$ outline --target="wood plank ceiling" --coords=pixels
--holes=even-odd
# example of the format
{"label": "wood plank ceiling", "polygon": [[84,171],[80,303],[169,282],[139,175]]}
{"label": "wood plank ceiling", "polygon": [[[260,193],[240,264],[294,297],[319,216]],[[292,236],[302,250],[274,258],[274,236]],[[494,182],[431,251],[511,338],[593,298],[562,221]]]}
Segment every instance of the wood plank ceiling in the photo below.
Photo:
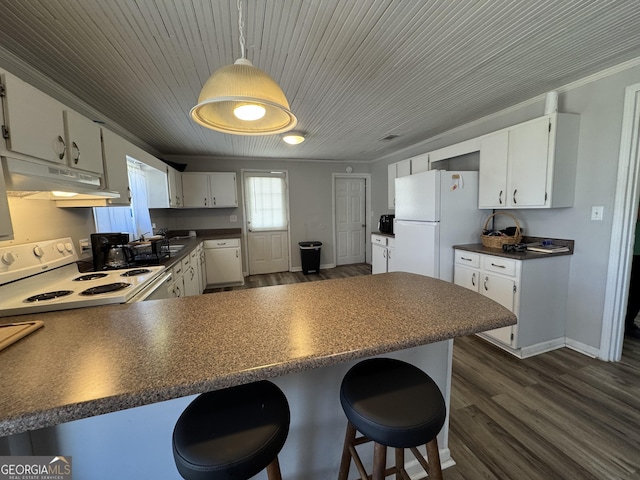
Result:
{"label": "wood plank ceiling", "polygon": [[[105,116],[163,154],[293,158],[356,161],[373,160],[467,122],[544,93],[572,81],[640,55],[640,1],[631,0],[243,0],[248,59],[278,81],[299,121],[298,129],[307,132],[307,141],[297,147],[286,146],[278,136],[244,137],[212,132],[190,121],[189,113],[210,73],[240,57],[236,0],[0,0],[0,48],[52,79]],[[394,141],[381,141],[388,134],[400,134]]]}

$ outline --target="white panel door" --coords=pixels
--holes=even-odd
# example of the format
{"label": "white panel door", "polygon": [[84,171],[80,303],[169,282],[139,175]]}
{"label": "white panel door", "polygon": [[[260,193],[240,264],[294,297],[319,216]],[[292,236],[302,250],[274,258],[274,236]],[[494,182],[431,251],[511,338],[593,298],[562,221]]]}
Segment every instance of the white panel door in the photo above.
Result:
{"label": "white panel door", "polygon": [[366,214],[365,193],[366,183],[364,178],[335,178],[335,208],[337,247],[337,256],[336,260],[337,266],[365,262],[366,242]]}
{"label": "white panel door", "polygon": [[259,231],[248,233],[249,250],[250,254],[249,259],[249,274],[253,275],[288,271],[289,267],[288,260],[288,239],[286,231]]}
{"label": "white panel door", "polygon": [[290,266],[289,255],[289,242],[287,176],[286,172],[246,171],[242,173],[243,188],[245,195],[244,199],[245,217],[247,231],[249,275],[289,271]]}

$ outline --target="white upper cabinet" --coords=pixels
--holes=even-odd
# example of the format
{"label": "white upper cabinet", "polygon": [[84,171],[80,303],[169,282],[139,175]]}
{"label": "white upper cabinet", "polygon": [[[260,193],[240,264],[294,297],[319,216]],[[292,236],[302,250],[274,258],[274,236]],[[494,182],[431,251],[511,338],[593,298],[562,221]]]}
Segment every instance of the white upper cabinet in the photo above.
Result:
{"label": "white upper cabinet", "polygon": [[579,116],[570,114],[552,114],[493,133],[482,138],[480,145],[479,208],[497,209],[502,208],[551,208],[572,206],[574,201],[575,179],[579,126]]}
{"label": "white upper cabinet", "polygon": [[182,180],[184,207],[199,208],[225,208],[238,206],[236,176],[234,172],[186,172],[182,174]]}
{"label": "white upper cabinet", "polygon": [[430,156],[427,152],[427,154],[418,155],[418,156],[411,158],[411,174],[415,174],[428,171],[429,169],[429,164]]}
{"label": "white upper cabinet", "polygon": [[507,130],[503,130],[481,138],[480,151],[479,192],[479,208],[485,208],[491,205],[498,205],[498,207],[489,207],[492,208],[506,207],[507,177],[508,151],[508,141],[509,135]]}
{"label": "white upper cabinet", "polygon": [[69,166],[73,168],[99,174],[103,174],[103,164],[100,127],[97,124],[83,116],[71,110],[64,110],[65,135],[67,150],[65,157]]}
{"label": "white upper cabinet", "polygon": [[167,166],[167,173],[169,196],[169,208],[181,208],[183,205],[183,193],[182,174],[177,170],[171,166]]}
{"label": "white upper cabinet", "polygon": [[3,110],[4,114],[3,135],[6,140],[6,145],[9,150],[52,162],[66,165],[66,145],[63,115],[64,105],[11,74],[6,73],[2,76],[3,94]]}
{"label": "white upper cabinet", "polygon": [[131,193],[129,183],[127,167],[127,155],[130,151],[130,143],[108,130],[102,128],[104,171],[105,187],[109,190],[120,192],[120,198],[111,199],[109,203],[115,206],[127,206],[131,204]]}
{"label": "white upper cabinet", "polygon": [[209,175],[211,195],[212,208],[233,207],[238,207],[237,192],[236,174],[232,172],[221,172],[219,173],[213,173]]}
{"label": "white upper cabinet", "polygon": [[100,175],[103,174],[103,165],[100,135],[100,127],[85,117],[71,110],[67,109],[64,105],[11,74],[4,73],[2,84],[4,88],[3,104],[4,114],[3,135],[6,140],[6,149],[22,154]]}
{"label": "white upper cabinet", "polygon": [[208,174],[198,173],[182,173],[182,183],[184,203],[184,207],[209,207],[211,202],[210,200],[209,183]]}
{"label": "white upper cabinet", "polygon": [[393,209],[395,208],[395,179],[398,178],[410,175],[412,172],[411,159],[407,159],[402,161],[388,165],[388,208]]}
{"label": "white upper cabinet", "polygon": [[2,163],[0,161],[0,241],[9,240],[14,238],[8,200],[3,171]]}

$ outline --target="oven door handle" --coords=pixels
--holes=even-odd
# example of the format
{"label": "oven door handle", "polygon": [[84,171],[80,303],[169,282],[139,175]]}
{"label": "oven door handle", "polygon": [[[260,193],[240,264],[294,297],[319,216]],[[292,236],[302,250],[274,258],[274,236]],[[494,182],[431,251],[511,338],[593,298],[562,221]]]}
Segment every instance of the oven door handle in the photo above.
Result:
{"label": "oven door handle", "polygon": [[169,271],[161,274],[154,280],[150,284],[145,287],[126,303],[133,303],[140,302],[145,300],[157,290],[166,286],[172,281],[172,272]]}

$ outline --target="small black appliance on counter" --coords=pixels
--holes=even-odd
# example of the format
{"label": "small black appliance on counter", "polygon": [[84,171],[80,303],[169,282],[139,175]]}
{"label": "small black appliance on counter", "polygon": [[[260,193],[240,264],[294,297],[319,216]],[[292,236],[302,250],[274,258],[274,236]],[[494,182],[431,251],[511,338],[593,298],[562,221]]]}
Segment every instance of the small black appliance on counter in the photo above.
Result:
{"label": "small black appliance on counter", "polygon": [[98,233],[90,234],[93,258],[93,271],[160,265],[163,260],[170,257],[169,242],[165,237],[145,242],[129,242],[129,233]]}
{"label": "small black appliance on counter", "polygon": [[395,215],[393,214],[386,214],[381,216],[379,222],[378,228],[381,233],[389,234],[393,234],[394,223]]}
{"label": "small black appliance on counter", "polygon": [[94,271],[99,271],[107,269],[126,268],[134,258],[131,250],[127,245],[129,242],[129,233],[97,233],[90,235],[93,259],[93,265]]}

